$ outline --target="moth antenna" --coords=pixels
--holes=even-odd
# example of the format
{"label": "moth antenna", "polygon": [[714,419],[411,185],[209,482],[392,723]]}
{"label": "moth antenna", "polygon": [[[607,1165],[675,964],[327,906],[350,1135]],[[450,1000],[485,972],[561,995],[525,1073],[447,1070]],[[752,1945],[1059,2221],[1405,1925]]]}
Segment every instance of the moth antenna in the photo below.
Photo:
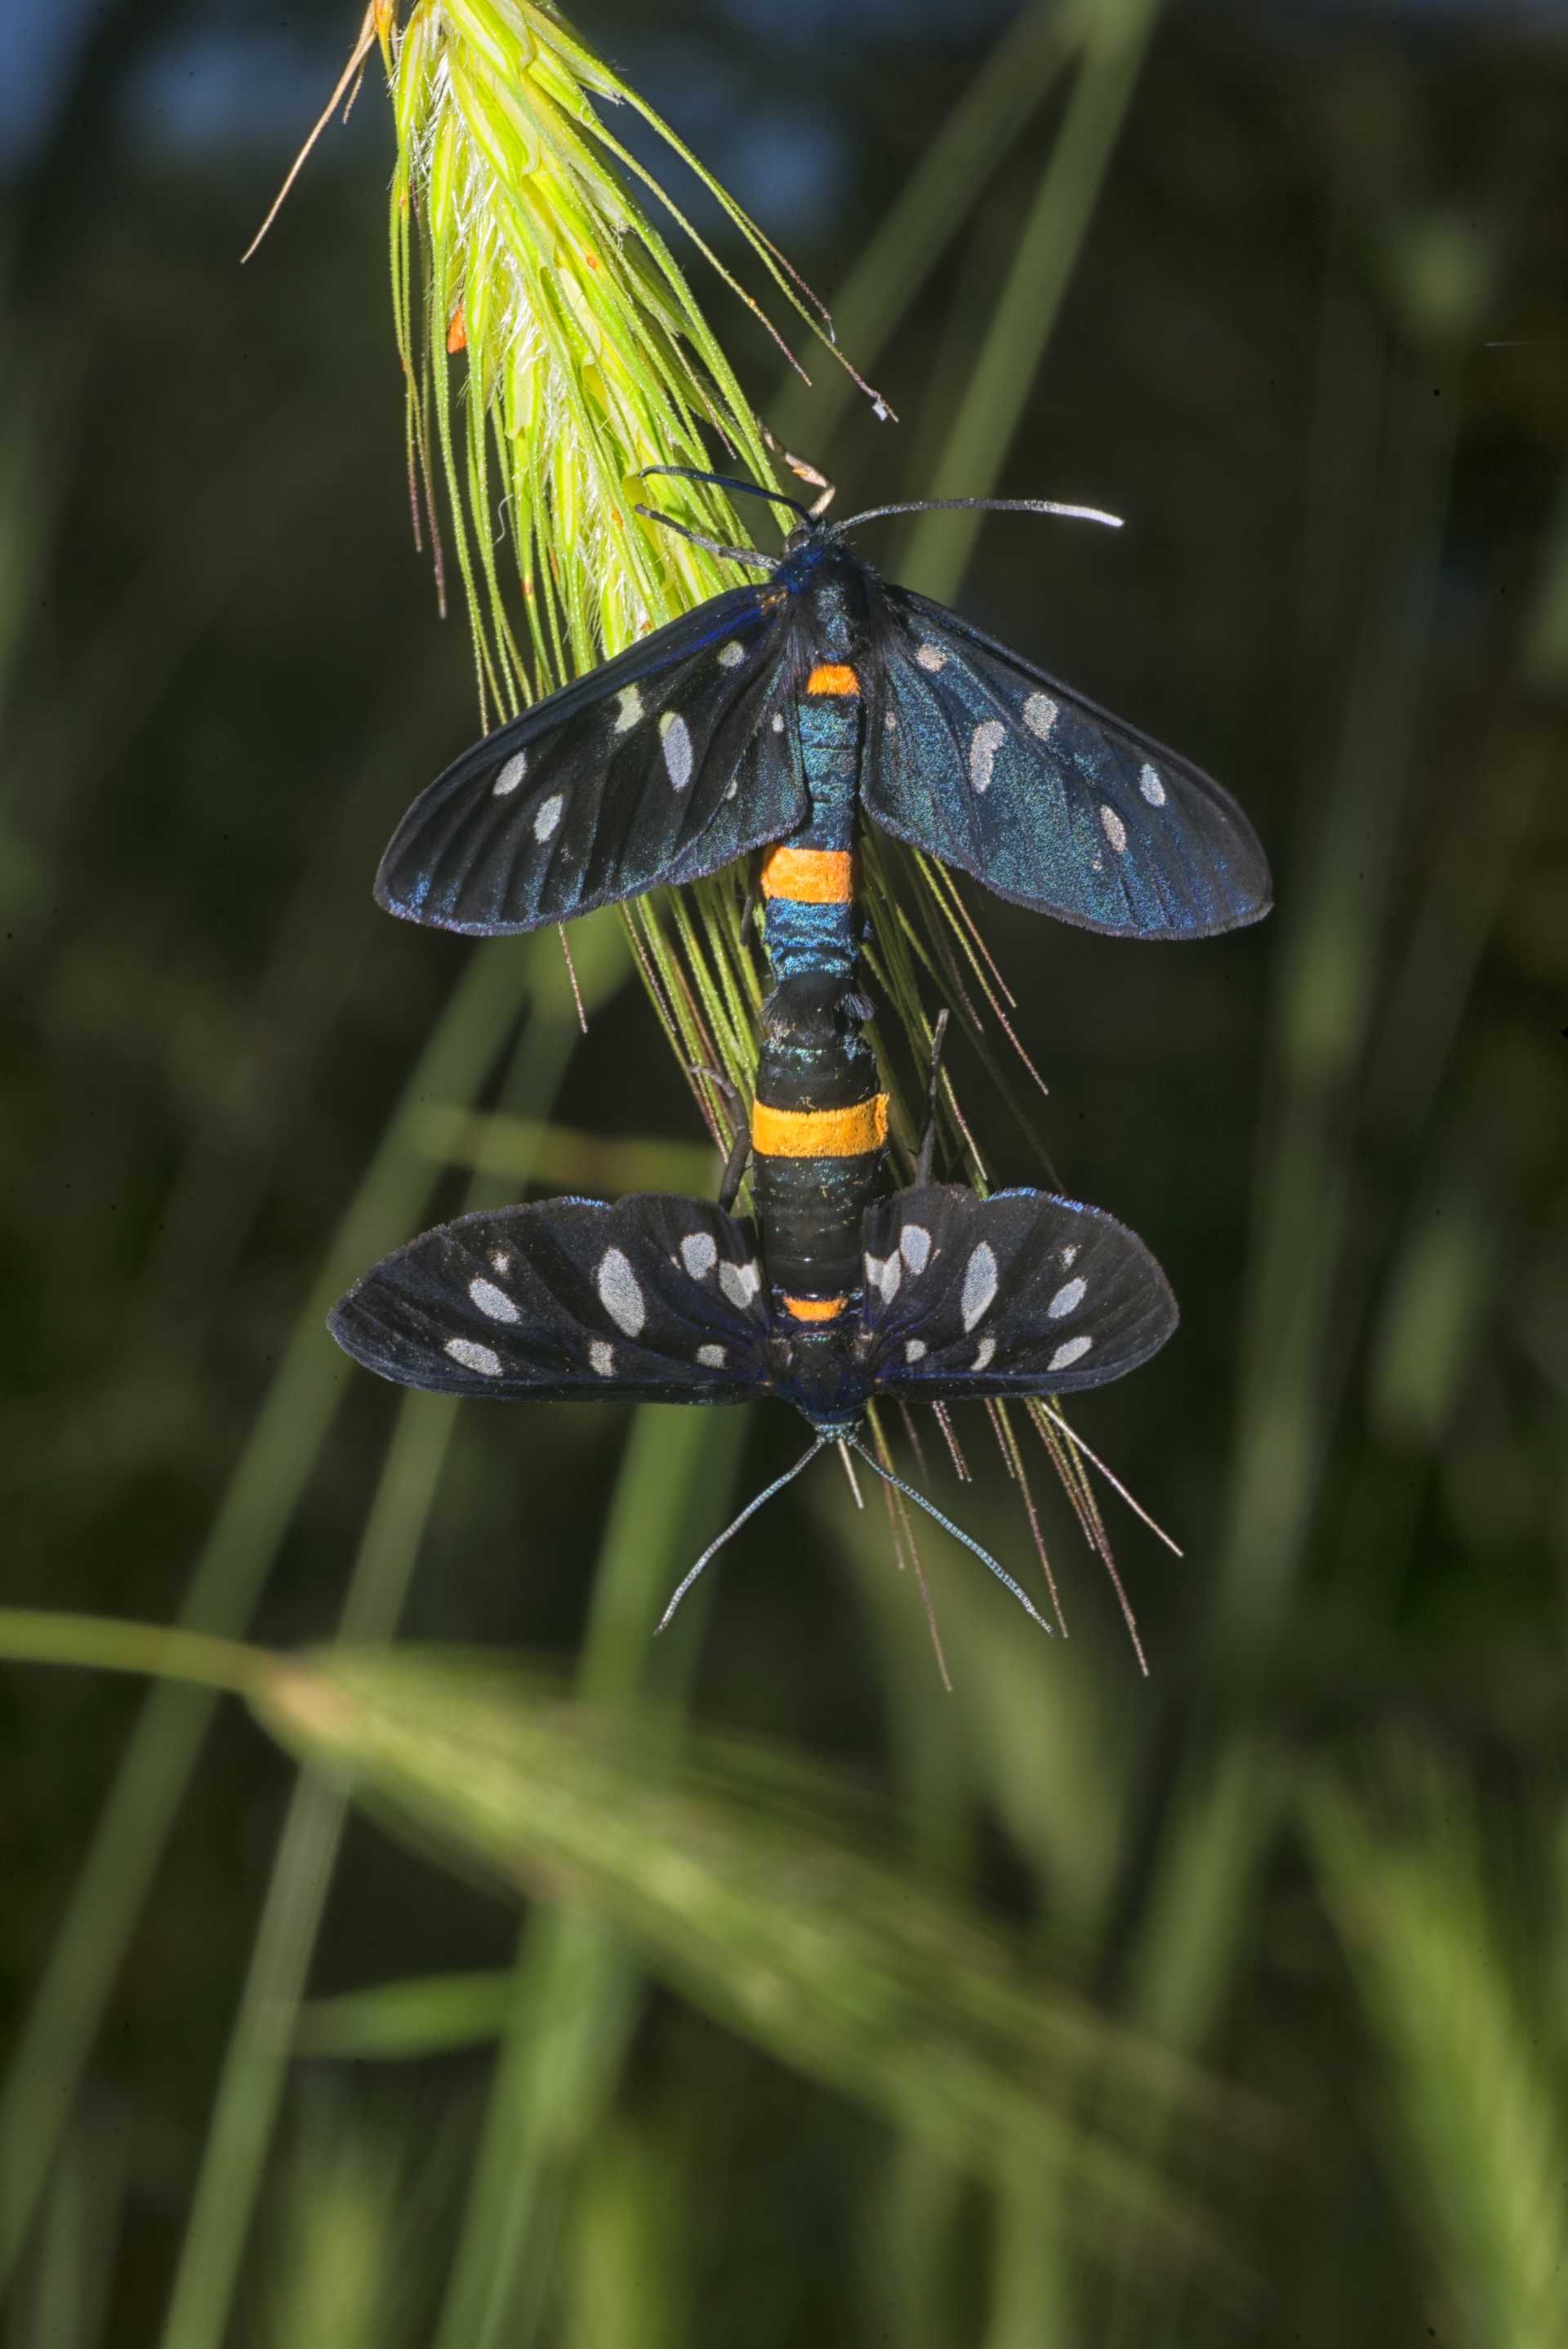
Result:
{"label": "moth antenna", "polygon": [[753,1497],[725,1530],[705,1550],[676,1588],[656,1626],[655,1636],[667,1627],[686,1595],[710,1560],[755,1514],[803,1471],[831,1439],[821,1433],[805,1454],[791,1467]]}
{"label": "moth antenna", "polygon": [[658,511],[639,503],[631,510],[635,513],[660,523],[688,541],[721,558],[729,559],[771,574],[777,567],[775,560],[755,549],[729,547]]}
{"label": "moth antenna", "polygon": [[1032,499],[996,499],[981,497],[906,502],[869,510],[830,526],[830,534],[838,538],[868,521],[892,515],[952,510],[1031,512],[1087,521],[1119,530],[1123,524],[1123,518],[1109,512],[1078,504]]}
{"label": "moth antenna", "polygon": [[1041,1615],[1022,1588],[982,1546],[940,1511],[914,1487],[888,1470],[851,1433],[841,1438],[882,1479],[900,1491],[965,1547],[977,1557],[1018,1601],[1027,1614],[1048,1636],[1054,1627]]}
{"label": "moth antenna", "polygon": [[[691,480],[722,487],[732,492],[754,495],[787,506],[806,520],[812,519],[811,512],[800,502],[788,495],[755,483],[705,471],[665,465],[655,465],[641,470],[636,478],[665,476]],[[814,480],[821,486],[820,476],[809,474],[805,477]]]}

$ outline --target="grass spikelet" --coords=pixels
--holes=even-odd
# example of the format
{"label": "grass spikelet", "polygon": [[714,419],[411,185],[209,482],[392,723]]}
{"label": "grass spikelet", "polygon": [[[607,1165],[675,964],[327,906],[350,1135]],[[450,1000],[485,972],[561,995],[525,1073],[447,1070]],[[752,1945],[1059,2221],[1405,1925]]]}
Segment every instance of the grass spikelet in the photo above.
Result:
{"label": "grass spikelet", "polygon": [[[635,191],[651,192],[720,279],[786,350],[784,337],[610,127],[606,116],[624,108],[649,125],[717,202],[798,321],[830,343],[826,315],[750,220],[638,95],[534,0],[415,0],[403,16],[386,6],[378,22],[398,145],[391,188],[390,231],[395,325],[407,384],[410,464],[417,510],[438,533],[437,477],[444,483],[448,529],[474,636],[482,709],[493,721],[734,581],[712,554],[637,518],[635,475],[651,463],[711,464],[716,455],[758,481],[773,479],[761,427],[685,276]],[[672,481],[660,499],[677,518],[729,543],[747,543],[722,492]]]}

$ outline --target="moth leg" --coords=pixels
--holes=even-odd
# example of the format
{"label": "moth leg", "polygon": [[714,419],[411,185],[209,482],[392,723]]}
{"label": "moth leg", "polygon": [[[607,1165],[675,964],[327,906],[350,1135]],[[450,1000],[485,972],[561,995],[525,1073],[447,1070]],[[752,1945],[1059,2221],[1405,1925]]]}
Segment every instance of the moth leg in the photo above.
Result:
{"label": "moth leg", "polygon": [[716,1202],[723,1212],[730,1213],[751,1156],[751,1137],[747,1125],[743,1123],[738,1127],[720,1180]]}
{"label": "moth leg", "polygon": [[707,1079],[723,1104],[728,1118],[732,1137],[719,1182],[717,1204],[726,1214],[731,1209],[751,1155],[751,1136],[744,1103],[737,1087],[721,1072],[706,1066],[694,1066],[692,1075]]}
{"label": "moth leg", "polygon": [[925,1187],[932,1182],[936,1136],[936,1114],[942,1051],[950,1014],[944,1007],[937,1015],[933,1034],[928,1085],[926,1122],[914,1172],[914,1187]]}

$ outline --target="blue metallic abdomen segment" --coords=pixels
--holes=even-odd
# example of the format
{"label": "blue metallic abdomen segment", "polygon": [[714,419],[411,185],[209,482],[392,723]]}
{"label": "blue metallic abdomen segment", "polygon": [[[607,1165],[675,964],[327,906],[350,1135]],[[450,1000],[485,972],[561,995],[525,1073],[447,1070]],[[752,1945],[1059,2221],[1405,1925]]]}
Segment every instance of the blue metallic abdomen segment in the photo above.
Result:
{"label": "blue metallic abdomen segment", "polygon": [[775,898],[768,901],[765,921],[765,936],[769,963],[777,981],[820,971],[830,973],[847,981],[853,978],[858,957],[861,925],[854,901],[841,905],[804,903]]}

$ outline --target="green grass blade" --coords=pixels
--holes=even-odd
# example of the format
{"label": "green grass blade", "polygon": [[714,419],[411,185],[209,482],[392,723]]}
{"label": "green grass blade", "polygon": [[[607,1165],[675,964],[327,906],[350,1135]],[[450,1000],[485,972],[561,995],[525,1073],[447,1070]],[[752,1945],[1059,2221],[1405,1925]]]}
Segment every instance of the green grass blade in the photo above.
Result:
{"label": "green grass blade", "polygon": [[490,1969],[397,1981],[309,2002],[300,2009],[294,2036],[295,2052],[309,2058],[365,2062],[417,2060],[498,2039],[505,2030],[515,1998],[515,1975],[511,1969]]}
{"label": "green grass blade", "polygon": [[[412,1072],[401,1102],[341,1223],[194,1568],[181,1617],[182,1627],[229,1636],[243,1632],[346,1381],[321,1323],[335,1296],[378,1254],[406,1237],[433,1185],[428,1160],[411,1145],[412,1127],[428,1096],[470,1098],[516,1018],[527,985],[565,988],[552,939],[525,957],[503,947],[476,952]],[[0,2095],[0,2280],[9,2274],[24,2240],[126,1947],[191,1774],[212,1709],[210,1696],[162,1686],[152,1693],[125,1754]],[[579,932],[579,953],[592,935],[606,956],[619,952],[617,926],[607,920]]]}
{"label": "green grass blade", "polygon": [[[1017,243],[990,323],[931,481],[915,494],[984,494],[999,476],[1028,399],[1121,130],[1161,0],[1109,0],[1086,18],[1084,47],[1068,108]],[[948,600],[962,578],[983,517],[964,512],[919,516],[899,574],[929,595]]]}
{"label": "green grass blade", "polygon": [[[1119,2032],[985,1926],[956,1891],[880,1857],[836,1821],[865,1817],[864,1799],[825,1780],[808,1807],[795,1764],[781,1780],[760,1751],[692,1733],[670,1768],[649,1768],[667,1733],[661,1720],[542,1698],[497,1667],[403,1651],[357,1657],[324,1651],[258,1706],[264,1723],[306,1757],[354,1775],[357,1794],[390,1823],[481,1860],[500,1881],[552,1895],[626,1933],[659,1978],[788,2064],[935,2141],[985,2174],[1007,2149],[1071,2180],[1086,2228],[1138,2216],[1149,2257],[1190,2257],[1206,2238],[1171,2175],[1150,2175],[1116,2142],[1156,2094],[1184,2109],[1192,2137],[1213,2137],[1224,2105],[1192,2075]],[[449,2315],[448,2343],[478,2349],[485,2332]],[[1094,2122],[1079,2118],[1076,2101],[1091,2075],[1099,2093]]]}
{"label": "green grass blade", "polygon": [[1398,1825],[1325,1775],[1305,1788],[1305,1815],[1311,1847],[1375,2041],[1388,2094],[1377,2103],[1397,2178],[1412,2197],[1453,2309],[1472,2349],[1559,2349],[1564,2336],[1563,2281],[1568,2272],[1568,2081],[1549,2054],[1554,2017],[1528,2009],[1504,1950],[1521,1942],[1522,1920],[1508,1918],[1490,1881],[1486,1834],[1471,1789],[1449,1769],[1408,1754],[1391,1791],[1407,1818]]}
{"label": "green grass blade", "polygon": [[[219,2349],[227,2331],[244,2247],[281,2103],[298,2011],[347,1814],[343,1792],[307,1775],[295,1790],[282,1836],[218,2092],[211,2127],[182,2245],[164,2336],[165,2349]],[[395,1634],[459,1415],[451,1399],[411,1394],[401,1399],[393,1436],[344,1602],[338,1636],[349,1642],[384,1641]],[[555,1098],[578,1037],[576,1007],[559,987],[544,994],[521,1040],[508,1095],[511,1108],[540,1122]],[[613,925],[603,925],[578,970],[585,1010],[594,1011],[621,983],[626,965]],[[482,1179],[472,1185],[465,1206],[475,1208],[497,1198],[494,1184]],[[554,953],[556,941],[547,936],[527,952],[533,965]]]}
{"label": "green grass blade", "polygon": [[[1004,33],[850,267],[833,304],[838,332],[866,367],[872,365],[958,233],[971,218],[983,189],[1068,62],[1073,42],[1073,22],[1059,0],[1033,0]],[[842,373],[831,372],[810,388],[787,373],[767,411],[779,438],[806,453],[823,450],[855,395],[855,386]]]}
{"label": "green grass blade", "polygon": [[[637,2004],[638,1968],[622,1935],[591,1918],[546,1912],[531,1919],[521,1937],[508,2023],[436,2349],[523,2349],[542,2324],[553,2281],[552,2256],[574,2182],[610,2102]],[[593,1607],[577,1676],[581,1699],[592,1705],[612,1704],[647,1686],[678,1702],[698,1652],[689,1634],[655,1651],[652,1636],[665,1598],[705,1532],[728,1510],[748,1414],[644,1410],[634,1423],[594,1577]]]}

